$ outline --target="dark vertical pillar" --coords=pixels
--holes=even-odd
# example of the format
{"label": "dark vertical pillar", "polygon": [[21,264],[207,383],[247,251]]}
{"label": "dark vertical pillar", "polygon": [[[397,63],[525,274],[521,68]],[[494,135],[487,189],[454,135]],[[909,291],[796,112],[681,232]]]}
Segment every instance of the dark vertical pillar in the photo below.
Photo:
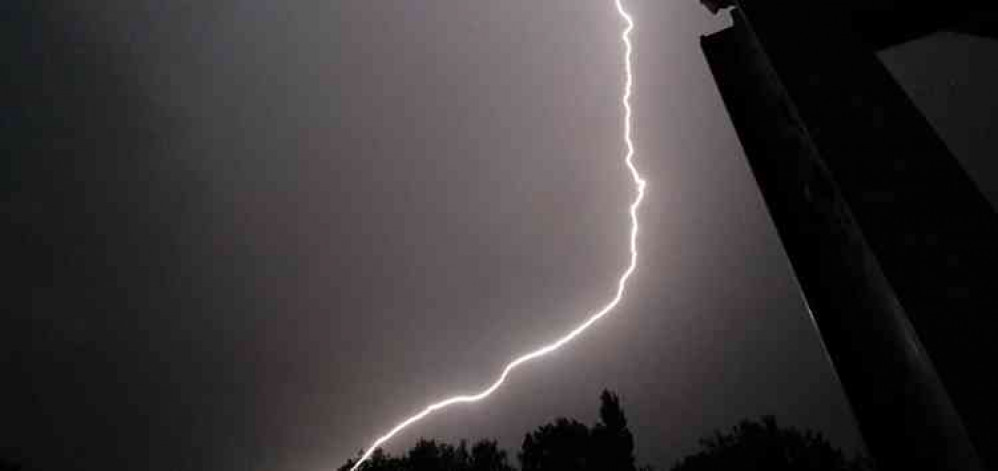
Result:
{"label": "dark vertical pillar", "polygon": [[[991,361],[995,346],[985,342],[995,307],[998,217],[871,51],[849,37],[842,19],[799,1],[746,1],[735,13],[735,27],[703,39],[703,48],[828,353],[853,408],[868,447],[882,469],[982,470],[963,418],[973,415],[978,448],[990,445],[988,432],[994,430],[994,406],[969,385],[993,391],[988,371],[970,365]],[[947,390],[959,391],[955,401]]]}

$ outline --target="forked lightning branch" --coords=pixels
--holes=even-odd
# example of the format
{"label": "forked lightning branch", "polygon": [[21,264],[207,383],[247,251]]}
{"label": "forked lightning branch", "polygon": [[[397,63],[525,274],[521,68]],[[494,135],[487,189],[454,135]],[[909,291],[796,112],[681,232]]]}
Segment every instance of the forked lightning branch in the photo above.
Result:
{"label": "forked lightning branch", "polygon": [[456,395],[428,405],[424,409],[400,422],[384,434],[371,443],[350,470],[355,471],[371,457],[372,453],[402,431],[430,415],[451,406],[481,401],[501,387],[511,372],[522,365],[551,353],[570,342],[610,312],[618,305],[625,293],[628,280],[635,271],[638,260],[637,240],[639,229],[638,210],[644,197],[646,182],[634,164],[634,147],[632,139],[632,111],[630,103],[633,82],[631,57],[632,49],[630,34],[634,27],[632,17],[624,8],[620,0],[614,0],[617,13],[625,25],[621,34],[624,52],[624,85],[620,100],[623,110],[622,137],[626,148],[624,162],[632,178],[636,191],[635,196],[629,207],[630,227],[629,237],[630,253],[629,262],[619,277],[614,296],[600,309],[590,314],[586,320],[564,335],[553,342],[517,357],[507,364],[494,382],[486,388],[476,393]]}

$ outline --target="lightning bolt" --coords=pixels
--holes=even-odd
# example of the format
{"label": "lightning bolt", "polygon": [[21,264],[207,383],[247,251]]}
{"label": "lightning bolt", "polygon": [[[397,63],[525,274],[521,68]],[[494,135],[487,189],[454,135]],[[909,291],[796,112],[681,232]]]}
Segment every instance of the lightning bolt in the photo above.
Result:
{"label": "lightning bolt", "polygon": [[621,36],[625,51],[624,59],[625,83],[620,102],[624,108],[623,131],[623,139],[626,145],[625,163],[633,180],[636,190],[636,194],[629,207],[629,212],[631,225],[629,242],[630,246],[630,258],[627,266],[619,277],[615,294],[609,302],[593,313],[582,323],[555,341],[515,358],[505,366],[498,378],[488,387],[478,393],[454,396],[429,405],[420,411],[401,422],[373,442],[349,471],[355,471],[372,455],[374,451],[403,430],[433,413],[453,405],[477,402],[488,397],[502,385],[512,371],[524,364],[553,352],[571,341],[613,310],[619,304],[625,293],[628,281],[636,268],[638,259],[637,240],[639,229],[638,210],[645,194],[646,181],[633,163],[635,153],[632,137],[632,111],[630,103],[633,82],[631,61],[632,49],[630,34],[634,27],[634,23],[630,15],[624,8],[620,0],[614,0],[617,12],[626,24]]}

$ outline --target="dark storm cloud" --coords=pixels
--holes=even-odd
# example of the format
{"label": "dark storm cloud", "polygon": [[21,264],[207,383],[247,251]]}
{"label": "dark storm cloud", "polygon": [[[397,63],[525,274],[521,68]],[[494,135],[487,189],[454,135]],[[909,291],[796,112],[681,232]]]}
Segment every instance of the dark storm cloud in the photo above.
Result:
{"label": "dark storm cloud", "polygon": [[[431,399],[484,385],[510,356],[553,337],[607,299],[626,258],[626,207],[632,188],[620,158],[621,27],[610,2],[261,2],[221,0],[188,4],[135,1],[6,5],[2,47],[10,61],[3,120],[12,169],[3,208],[14,229],[6,232],[11,285],[0,335],[5,381],[0,397],[2,447],[48,469],[313,469],[335,467],[387,427]],[[852,425],[697,46],[698,35],[722,26],[695,2],[635,2],[636,135],[639,164],[650,180],[641,238],[643,260],[622,308],[568,349],[519,373],[490,402],[453,410],[399,437],[400,447],[426,436],[493,436],[514,447],[529,428],[560,414],[591,420],[599,389],[610,386],[622,394],[643,460],[663,465],[694,445],[697,436],[745,417],[771,412],[792,423],[824,429],[841,444],[857,443]]]}

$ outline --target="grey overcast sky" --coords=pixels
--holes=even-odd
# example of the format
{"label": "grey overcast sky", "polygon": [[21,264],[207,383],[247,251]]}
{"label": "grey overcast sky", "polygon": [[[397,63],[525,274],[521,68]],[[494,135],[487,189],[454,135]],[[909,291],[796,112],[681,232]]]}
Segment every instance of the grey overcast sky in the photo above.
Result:
{"label": "grey overcast sky", "polygon": [[[559,335],[608,298],[626,258],[627,204],[633,190],[621,161],[622,26],[610,0],[388,1],[109,0],[89,2],[4,2],[0,49],[5,62],[3,124],[10,168],[4,199],[7,285],[0,339],[4,384],[0,391],[1,454],[45,469],[314,471],[336,468],[388,427],[437,397],[486,385],[510,357]],[[618,391],[637,439],[638,460],[664,468],[696,446],[698,437],[747,417],[773,414],[786,423],[823,430],[836,444],[852,449],[860,445],[848,407],[834,379],[697,44],[698,37],[726,26],[692,0],[627,0],[634,18],[635,128],[638,164],[650,182],[642,213],[641,262],[622,306],[569,348],[517,372],[488,402],[449,410],[394,439],[388,451],[402,451],[419,437],[496,439],[513,451],[528,430],[560,415],[594,421],[601,388]],[[994,97],[996,43],[949,33],[882,54],[992,200],[996,199]]]}

